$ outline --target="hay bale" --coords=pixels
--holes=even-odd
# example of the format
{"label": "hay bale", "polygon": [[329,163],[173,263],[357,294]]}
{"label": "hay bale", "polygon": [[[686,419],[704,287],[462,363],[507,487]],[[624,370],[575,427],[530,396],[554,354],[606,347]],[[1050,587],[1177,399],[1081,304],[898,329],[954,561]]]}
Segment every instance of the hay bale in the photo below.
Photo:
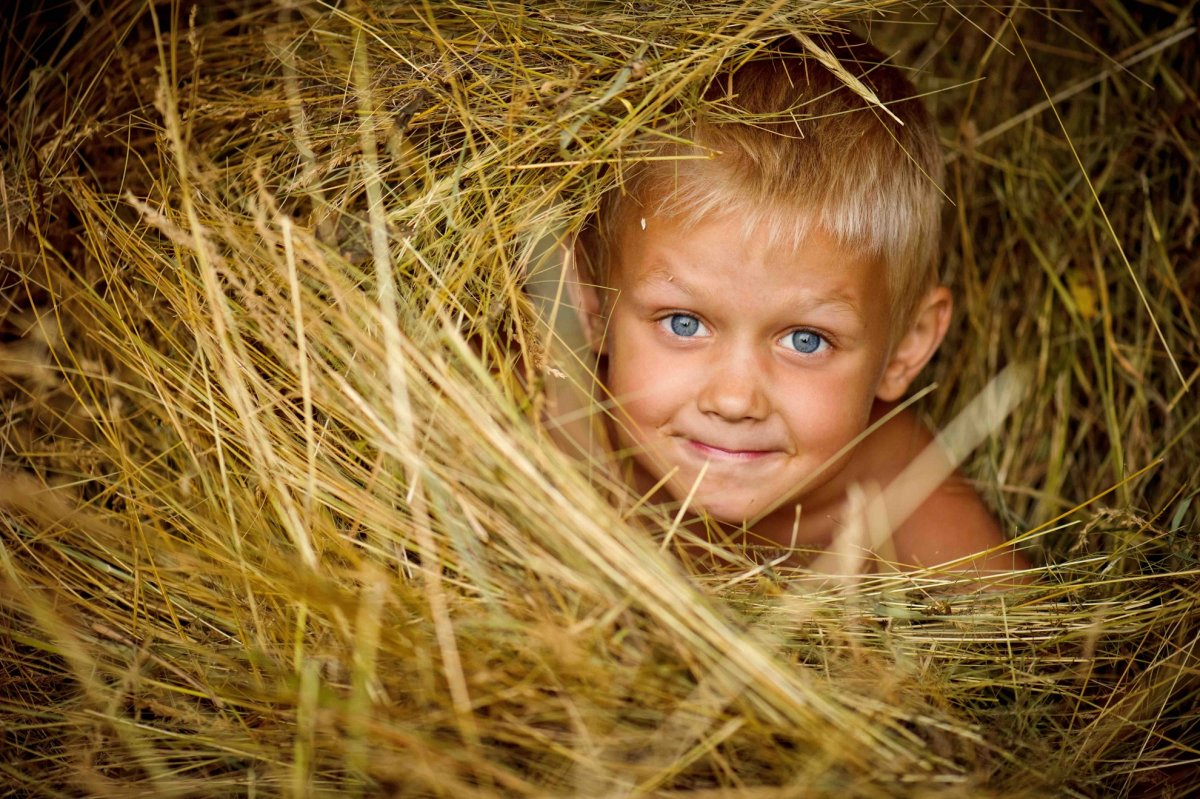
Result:
{"label": "hay bale", "polygon": [[[506,6],[473,1],[406,4],[233,3],[156,11],[131,2],[71,12],[64,40],[44,12],[23,11],[23,48],[3,60],[3,319],[0,526],[1,770],[13,795],[781,796],[1183,796],[1195,786],[1197,677],[1198,308],[1194,29],[1167,11],[1096,2],[1085,15],[1016,8],[1009,16],[946,5],[709,3]],[[864,25],[928,86],[951,155],[946,269],[964,311],[923,412],[944,424],[1008,362],[1033,365],[1032,394],[968,466],[1012,532],[1029,540],[1041,577],[1027,588],[972,592],[931,574],[875,575],[849,588],[811,588],[735,552],[724,569],[697,574],[660,549],[672,519],[556,448],[538,422],[556,351],[527,294],[551,247],[593,210],[641,135],[697,98],[706,74],[776,31]]]}

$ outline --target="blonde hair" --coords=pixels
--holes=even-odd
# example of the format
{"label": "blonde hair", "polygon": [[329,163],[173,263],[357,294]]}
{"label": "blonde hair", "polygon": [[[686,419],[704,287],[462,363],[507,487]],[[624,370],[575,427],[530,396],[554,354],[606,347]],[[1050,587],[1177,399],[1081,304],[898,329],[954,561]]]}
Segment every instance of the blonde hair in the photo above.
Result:
{"label": "blonde hair", "polygon": [[675,132],[690,144],[651,147],[656,156],[628,168],[621,186],[606,193],[595,216],[581,233],[579,251],[586,278],[602,284],[608,281],[619,236],[634,219],[649,214],[673,215],[687,225],[715,215],[735,213],[744,217],[746,233],[765,229],[771,241],[799,246],[810,228],[819,227],[849,249],[878,259],[884,264],[897,326],[907,324],[921,297],[937,282],[936,256],[940,235],[942,159],[936,131],[911,82],[873,46],[846,33],[810,37],[809,42],[837,59],[841,67],[875,95],[887,112],[852,89],[794,36],[779,40],[742,63],[722,68],[705,89],[696,115],[679,123]]}

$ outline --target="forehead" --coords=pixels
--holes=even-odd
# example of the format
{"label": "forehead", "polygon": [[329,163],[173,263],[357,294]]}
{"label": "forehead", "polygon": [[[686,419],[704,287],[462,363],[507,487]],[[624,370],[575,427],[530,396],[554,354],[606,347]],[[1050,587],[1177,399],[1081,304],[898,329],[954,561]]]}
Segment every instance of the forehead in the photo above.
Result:
{"label": "forehead", "polygon": [[682,297],[719,301],[751,297],[759,304],[803,304],[815,300],[859,306],[886,295],[882,260],[846,247],[818,227],[809,227],[801,241],[774,233],[769,227],[754,225],[735,212],[699,220],[650,214],[633,219],[621,234],[609,281],[622,291],[645,292],[650,290],[673,293]]}
{"label": "forehead", "polygon": [[738,263],[762,261],[767,268],[791,270],[808,265],[841,265],[847,273],[870,268],[874,278],[883,279],[887,270],[883,257],[868,248],[845,242],[805,214],[781,209],[745,209],[734,206],[706,214],[665,212],[652,208],[630,208],[614,229],[614,272],[636,268],[650,272],[638,278],[665,277],[675,268],[684,270],[695,262],[717,261],[735,270]]}
{"label": "forehead", "polygon": [[[722,226],[726,236],[738,238],[757,247],[780,251],[798,251],[810,245],[810,233],[833,240],[847,255],[885,262],[886,258],[876,237],[872,237],[870,228],[849,211],[746,196],[719,167],[710,163],[684,164],[678,173],[668,176],[655,172],[644,173],[610,212],[609,246],[619,257],[613,260],[619,265],[621,251],[638,242],[659,237],[664,230],[690,232],[718,223]],[[844,216],[854,217],[847,225]],[[840,221],[831,226],[831,217]]]}

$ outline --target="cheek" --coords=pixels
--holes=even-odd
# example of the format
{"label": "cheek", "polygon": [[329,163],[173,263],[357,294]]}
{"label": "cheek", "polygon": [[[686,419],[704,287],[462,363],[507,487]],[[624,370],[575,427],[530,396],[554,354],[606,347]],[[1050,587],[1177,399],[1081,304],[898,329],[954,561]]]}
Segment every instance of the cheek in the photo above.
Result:
{"label": "cheek", "polygon": [[609,349],[607,387],[626,413],[641,425],[656,425],[665,421],[694,396],[697,379],[690,371],[687,359],[680,358],[678,353],[668,352],[654,337],[649,325],[631,330],[615,329]]}
{"label": "cheek", "polygon": [[613,346],[610,352],[608,368],[608,389],[626,412],[635,418],[660,415],[667,412],[683,398],[686,382],[669,360],[662,357],[650,348]]}
{"label": "cheek", "polygon": [[874,401],[874,382],[866,378],[862,370],[855,369],[842,372],[818,372],[803,374],[787,384],[779,396],[777,407],[783,408],[794,434],[807,439],[812,446],[828,445],[837,448],[866,428]]}

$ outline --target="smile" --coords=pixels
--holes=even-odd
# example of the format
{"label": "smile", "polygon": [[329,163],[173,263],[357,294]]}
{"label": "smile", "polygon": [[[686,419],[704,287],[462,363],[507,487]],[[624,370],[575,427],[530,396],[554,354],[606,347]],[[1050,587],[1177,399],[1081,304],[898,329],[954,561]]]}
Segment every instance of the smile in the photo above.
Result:
{"label": "smile", "polygon": [[685,447],[704,458],[713,460],[744,461],[758,460],[775,454],[777,450],[728,449],[692,439],[684,439]]}

